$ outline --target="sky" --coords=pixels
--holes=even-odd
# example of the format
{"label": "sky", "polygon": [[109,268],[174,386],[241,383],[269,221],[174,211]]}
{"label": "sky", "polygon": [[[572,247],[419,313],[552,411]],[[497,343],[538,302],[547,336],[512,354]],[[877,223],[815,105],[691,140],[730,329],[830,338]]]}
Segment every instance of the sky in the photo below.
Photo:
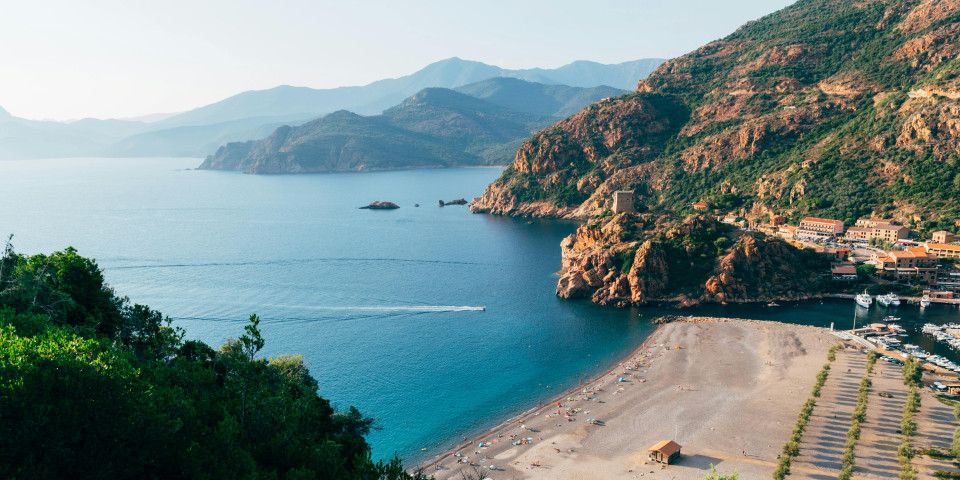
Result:
{"label": "sky", "polygon": [[324,88],[366,84],[381,79],[408,75],[433,62],[454,56],[508,68],[555,68],[579,59],[613,64],[643,58],[673,58],[733,32],[738,26],[789,5],[793,0],[580,0],[487,0],[476,2],[417,0],[398,1],[254,0],[0,0],[0,105],[15,116],[33,119],[124,118],[156,113],[184,111],[212,103],[241,92],[290,85]]}

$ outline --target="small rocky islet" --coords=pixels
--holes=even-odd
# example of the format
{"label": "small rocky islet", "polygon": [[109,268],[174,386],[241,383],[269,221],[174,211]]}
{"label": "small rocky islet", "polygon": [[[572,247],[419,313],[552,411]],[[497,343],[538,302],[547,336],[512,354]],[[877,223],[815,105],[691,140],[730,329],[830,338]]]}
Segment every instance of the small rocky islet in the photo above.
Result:
{"label": "small rocky islet", "polygon": [[375,201],[366,206],[358,207],[361,209],[386,210],[396,209],[400,208],[397,204],[387,201]]}

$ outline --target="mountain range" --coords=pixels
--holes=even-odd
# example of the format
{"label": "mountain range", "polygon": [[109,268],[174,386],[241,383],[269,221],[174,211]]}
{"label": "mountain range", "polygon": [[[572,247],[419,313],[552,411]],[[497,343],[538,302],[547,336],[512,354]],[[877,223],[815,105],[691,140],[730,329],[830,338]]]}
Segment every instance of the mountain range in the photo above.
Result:
{"label": "mountain range", "polygon": [[456,89],[428,88],[375,116],[362,116],[346,111],[339,111],[299,126],[282,126],[264,140],[229,143],[207,158],[199,168],[241,170],[248,173],[291,173],[448,166],[505,164],[511,161],[519,144],[537,130],[555,122],[566,112],[578,110],[600,99],[625,93],[611,87],[586,88],[540,84],[512,78],[497,77]]}
{"label": "mountain range", "polygon": [[[471,204],[471,211],[508,215],[578,218],[587,221],[560,244],[563,263],[556,294],[619,306],[658,303],[740,302],[802,299],[843,288],[829,281],[829,259],[809,249],[800,250],[778,238],[720,223],[717,218],[731,217],[761,226],[779,214],[795,225],[805,216],[842,220],[847,226],[866,216],[902,223],[925,239],[935,230],[960,231],[960,0],[800,0],[789,7],[744,25],[732,34],[661,65],[630,94],[600,101],[532,136],[519,149],[512,165]],[[612,212],[613,191],[634,191],[633,211]]]}
{"label": "mountain range", "polygon": [[632,94],[599,102],[535,135],[521,147],[514,162],[474,206],[475,210],[511,214],[586,218],[610,205],[610,192],[621,189],[634,190],[645,208],[683,212],[698,200],[719,205],[751,220],[778,213],[796,219],[809,213],[844,220],[849,224],[861,216],[882,215],[925,228],[954,225],[960,209],[960,2],[920,0],[801,0],[787,8],[746,25],[727,37],[660,65]]}
{"label": "mountain range", "polygon": [[483,63],[452,58],[434,63],[410,75],[377,81],[367,85],[329,89],[313,89],[305,87],[281,86],[270,89],[245,92],[212,104],[174,115],[162,115],[158,121],[85,119],[73,122],[32,121],[11,116],[5,111],[0,112],[0,159],[82,156],[187,156],[204,157],[224,143],[262,138],[282,125],[297,125],[338,110],[349,110],[360,115],[375,115],[423,89],[432,87],[455,88],[496,77],[515,78],[547,84],[590,88],[604,85],[632,89],[638,78],[643,78],[664,60],[645,59],[611,65],[580,61],[555,69],[509,70]]}

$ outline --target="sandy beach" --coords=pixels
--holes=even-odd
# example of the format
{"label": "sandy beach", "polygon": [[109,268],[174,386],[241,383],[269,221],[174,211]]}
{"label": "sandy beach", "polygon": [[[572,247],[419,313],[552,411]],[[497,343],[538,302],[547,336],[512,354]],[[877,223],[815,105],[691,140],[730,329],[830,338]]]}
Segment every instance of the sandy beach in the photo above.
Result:
{"label": "sandy beach", "polygon": [[[513,422],[471,440],[466,446],[436,459],[441,468],[428,463],[424,471],[440,480],[470,478],[476,468],[482,469],[483,479],[631,479],[635,478],[700,479],[715,465],[718,473],[740,472],[740,478],[769,478],[778,456],[815,381],[816,373],[825,362],[828,349],[840,340],[825,329],[771,322],[698,318],[662,325],[641,347],[615,369],[550,404],[545,405]],[[665,468],[647,459],[647,449],[661,440],[674,440],[683,446],[681,460]]]}

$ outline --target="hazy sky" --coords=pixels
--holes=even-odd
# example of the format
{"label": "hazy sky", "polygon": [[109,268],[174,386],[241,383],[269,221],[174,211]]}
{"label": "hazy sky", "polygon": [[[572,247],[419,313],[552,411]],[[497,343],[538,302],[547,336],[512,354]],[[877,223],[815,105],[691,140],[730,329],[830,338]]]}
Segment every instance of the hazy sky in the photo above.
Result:
{"label": "hazy sky", "polygon": [[454,56],[509,68],[556,67],[580,59],[611,63],[651,57],[672,58],[728,34],[744,23],[786,6],[793,0],[582,0],[486,0],[473,2],[417,0],[400,1],[248,0],[0,0],[0,105],[16,116],[36,119],[109,118],[188,110],[244,91],[286,84],[322,88],[361,84],[409,74],[435,61]]}

